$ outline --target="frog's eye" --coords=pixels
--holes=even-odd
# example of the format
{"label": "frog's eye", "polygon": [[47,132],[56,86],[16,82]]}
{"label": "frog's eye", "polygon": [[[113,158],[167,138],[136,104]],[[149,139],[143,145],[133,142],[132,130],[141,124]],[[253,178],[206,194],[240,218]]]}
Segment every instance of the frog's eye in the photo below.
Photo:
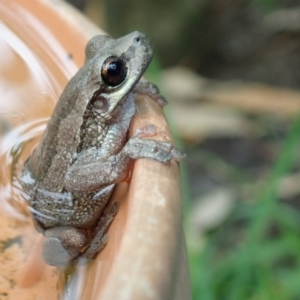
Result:
{"label": "frog's eye", "polygon": [[108,85],[114,87],[120,84],[124,81],[125,78],[127,73],[127,68],[124,62],[120,58],[115,56],[111,56],[106,59],[103,64],[101,70],[101,75],[104,82]]}

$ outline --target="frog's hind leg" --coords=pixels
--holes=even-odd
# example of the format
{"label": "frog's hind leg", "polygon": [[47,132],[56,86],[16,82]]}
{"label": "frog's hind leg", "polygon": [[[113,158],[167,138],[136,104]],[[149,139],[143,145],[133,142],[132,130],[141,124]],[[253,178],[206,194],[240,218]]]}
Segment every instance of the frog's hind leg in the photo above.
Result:
{"label": "frog's hind leg", "polygon": [[69,265],[69,262],[77,258],[79,254],[81,249],[87,244],[88,238],[85,230],[80,229],[69,226],[56,226],[45,230],[44,234],[46,238],[43,244],[42,252],[42,256],[45,262],[50,265],[55,266],[64,266]]}
{"label": "frog's hind leg", "polygon": [[94,231],[95,233],[90,243],[86,249],[81,253],[79,257],[76,258],[76,264],[79,265],[83,265],[87,263],[92,259],[94,258],[94,256],[104,248],[108,240],[107,231],[115,216],[118,210],[118,204],[119,203],[115,202],[110,206],[106,207]]}

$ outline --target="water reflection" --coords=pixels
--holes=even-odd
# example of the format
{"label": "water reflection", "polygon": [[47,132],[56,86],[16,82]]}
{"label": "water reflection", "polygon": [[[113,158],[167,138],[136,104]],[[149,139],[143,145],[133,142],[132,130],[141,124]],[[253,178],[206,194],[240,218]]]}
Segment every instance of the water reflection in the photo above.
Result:
{"label": "water reflection", "polygon": [[[18,8],[14,2],[10,1],[5,4],[0,2],[0,54],[1,58],[0,69],[0,206],[0,263],[1,267],[0,285],[5,288],[1,292],[6,293],[10,299],[22,299],[26,296],[33,295],[39,295],[46,299],[57,299],[63,285],[71,278],[69,273],[67,278],[57,269],[45,265],[40,256],[40,245],[43,237],[35,231],[27,206],[26,197],[22,191],[19,176],[24,162],[37,143],[45,127],[46,123],[65,84],[77,68],[73,61],[64,59],[67,55],[67,51],[63,49],[59,42],[43,24],[38,24],[38,20],[26,10]],[[69,293],[66,288],[64,299]]]}

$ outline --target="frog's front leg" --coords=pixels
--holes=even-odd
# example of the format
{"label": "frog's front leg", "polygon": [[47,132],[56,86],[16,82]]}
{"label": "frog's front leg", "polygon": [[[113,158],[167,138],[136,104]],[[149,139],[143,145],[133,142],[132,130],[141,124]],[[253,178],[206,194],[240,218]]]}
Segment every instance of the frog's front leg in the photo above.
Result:
{"label": "frog's front leg", "polygon": [[166,105],[168,103],[166,99],[161,95],[158,87],[154,84],[150,82],[143,78],[142,78],[135,87],[133,91],[133,94],[137,95],[138,94],[146,95],[150,97],[154,100],[162,107]]}
{"label": "frog's front leg", "polygon": [[[108,185],[116,183],[126,179],[128,175],[128,171],[131,161],[140,158],[147,158],[156,160],[163,163],[169,162],[173,159],[180,160],[185,157],[185,154],[181,151],[173,146],[171,142],[164,142],[132,136],[118,154],[111,156],[105,160],[98,160],[96,156],[93,160],[83,164],[75,162],[65,175],[64,187],[71,192],[79,192],[83,193],[96,191]],[[148,125],[144,128],[147,132]],[[145,133],[148,135],[152,135],[152,133]]]}

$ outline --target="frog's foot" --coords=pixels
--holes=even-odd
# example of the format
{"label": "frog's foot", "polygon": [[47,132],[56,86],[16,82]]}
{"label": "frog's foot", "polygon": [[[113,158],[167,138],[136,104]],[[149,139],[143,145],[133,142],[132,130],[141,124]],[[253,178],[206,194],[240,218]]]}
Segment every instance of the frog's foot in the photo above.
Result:
{"label": "frog's foot", "polygon": [[155,84],[149,82],[145,79],[141,79],[135,87],[133,91],[134,94],[143,94],[148,96],[157,101],[158,104],[162,107],[166,105],[168,103],[166,99],[161,95],[160,96],[160,92],[158,88]]}
{"label": "frog's foot", "polygon": [[137,137],[134,137],[130,139],[122,150],[120,154],[124,154],[128,155],[131,159],[148,158],[156,160],[164,163],[169,162],[173,159],[178,161],[182,159],[186,156],[183,151],[176,148],[169,142],[157,141],[149,139],[145,139]]}
{"label": "frog's foot", "polygon": [[94,256],[104,248],[107,243],[108,239],[108,237],[106,233],[116,214],[118,210],[118,204],[116,201],[111,207],[107,207],[104,211],[94,231],[96,233],[95,234],[87,248],[82,252],[78,258],[76,258],[77,264],[78,265],[84,265],[94,258]]}
{"label": "frog's foot", "polygon": [[85,230],[78,229],[71,226],[57,226],[49,229],[45,230],[45,235],[46,239],[43,245],[42,254],[44,261],[48,264],[53,266],[57,266],[61,265],[64,266],[69,264],[74,258],[78,256],[83,247],[87,244],[88,240]]}
{"label": "frog's foot", "polygon": [[[145,157],[154,159],[158,160],[162,162],[167,162],[173,158],[176,160],[180,160],[186,157],[184,152],[174,147],[171,143],[167,142],[160,142],[152,140],[148,140],[151,142],[144,142],[146,139],[141,140],[138,138],[145,137],[150,137],[155,135],[157,127],[153,124],[148,124],[142,128],[135,131],[133,138],[137,138],[138,142],[129,142],[135,144],[135,147],[139,147],[141,151],[140,154],[143,153],[148,150],[155,155],[150,157],[142,155],[144,156],[135,156],[138,155],[135,148],[134,154],[128,155],[134,159],[141,157]],[[145,144],[141,148],[141,143]],[[165,158],[160,159],[163,155]],[[146,147],[150,146],[148,149]],[[165,157],[171,157],[170,158]]]}

